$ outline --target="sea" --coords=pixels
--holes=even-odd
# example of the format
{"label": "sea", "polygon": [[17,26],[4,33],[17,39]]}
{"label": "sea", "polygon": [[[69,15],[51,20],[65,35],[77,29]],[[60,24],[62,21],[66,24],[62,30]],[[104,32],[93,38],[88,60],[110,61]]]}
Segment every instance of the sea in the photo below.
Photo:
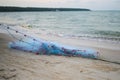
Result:
{"label": "sea", "polygon": [[109,41],[120,42],[120,11],[59,11],[53,12],[48,11],[44,12],[0,12],[0,23],[14,23],[20,25],[27,25],[30,27],[39,29],[51,34],[57,34],[61,36],[61,37],[76,38],[94,40],[105,41]]}

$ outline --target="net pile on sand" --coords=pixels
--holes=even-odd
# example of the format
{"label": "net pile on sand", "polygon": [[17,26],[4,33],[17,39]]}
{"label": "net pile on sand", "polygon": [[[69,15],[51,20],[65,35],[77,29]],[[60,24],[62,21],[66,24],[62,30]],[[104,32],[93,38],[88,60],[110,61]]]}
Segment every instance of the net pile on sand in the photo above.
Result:
{"label": "net pile on sand", "polygon": [[[44,40],[36,38],[30,36],[15,29],[14,29],[7,25],[7,26],[5,25],[1,25],[5,27],[3,28],[8,31],[8,32],[11,36],[16,39],[16,40],[17,41],[10,42],[9,44],[9,48],[17,49],[20,50],[24,51],[31,52],[38,54],[52,55],[56,55],[69,56],[73,56],[82,57],[96,59],[98,58],[98,52],[95,51],[95,50],[87,48],[76,48],[64,45],[59,44],[57,43]],[[15,36],[13,36],[15,35],[17,35],[17,34],[22,35],[22,38],[21,39],[17,38],[17,40]],[[14,34],[14,35],[13,35],[11,32],[11,31],[15,33]]]}

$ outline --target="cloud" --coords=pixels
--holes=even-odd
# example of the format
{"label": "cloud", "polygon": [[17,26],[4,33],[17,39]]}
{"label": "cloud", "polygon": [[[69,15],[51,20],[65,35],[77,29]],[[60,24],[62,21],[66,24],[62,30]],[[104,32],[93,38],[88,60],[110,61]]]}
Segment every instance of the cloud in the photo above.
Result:
{"label": "cloud", "polygon": [[120,4],[119,6],[120,0],[0,0],[0,5],[4,5],[7,6],[5,5],[10,6],[19,6],[34,7],[32,6],[39,7],[72,7],[83,8],[87,8],[95,10],[100,9],[98,10],[102,9],[100,10],[107,9],[119,9],[120,11]]}
{"label": "cloud", "polygon": [[120,10],[120,3],[119,5],[120,1],[120,0],[71,0],[71,2],[74,6],[75,7],[80,7],[87,8],[95,10],[99,10],[97,9],[102,10],[112,10],[110,9],[116,10]]}

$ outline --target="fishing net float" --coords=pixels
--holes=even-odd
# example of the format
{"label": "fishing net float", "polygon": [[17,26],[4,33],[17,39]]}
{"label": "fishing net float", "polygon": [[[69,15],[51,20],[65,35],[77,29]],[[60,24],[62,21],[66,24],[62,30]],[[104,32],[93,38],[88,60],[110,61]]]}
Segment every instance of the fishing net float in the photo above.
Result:
{"label": "fishing net float", "polygon": [[8,44],[9,48],[20,50],[28,52],[32,52],[37,54],[52,55],[68,56],[72,56],[81,57],[87,58],[98,59],[99,53],[96,51],[92,49],[86,48],[76,48],[69,46],[59,44],[55,42],[52,42],[36,38],[30,36],[19,31],[12,28],[8,26],[6,26],[5,30],[7,30],[11,36],[15,38],[15,36],[14,35],[10,33],[10,31],[14,31],[16,34],[20,34],[25,38],[20,39],[16,39],[16,41],[11,42]]}

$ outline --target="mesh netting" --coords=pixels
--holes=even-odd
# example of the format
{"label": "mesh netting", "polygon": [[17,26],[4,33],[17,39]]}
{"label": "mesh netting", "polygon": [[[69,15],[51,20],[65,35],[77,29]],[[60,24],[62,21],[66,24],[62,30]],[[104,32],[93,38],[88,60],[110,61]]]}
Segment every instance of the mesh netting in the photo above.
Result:
{"label": "mesh netting", "polygon": [[[12,27],[5,25],[1,25],[3,26],[2,28],[8,32],[10,36],[11,35],[14,39],[15,38],[16,41],[10,42],[8,46],[10,47],[8,48],[11,48],[20,50],[24,51],[31,52],[38,54],[54,55],[58,55],[69,56],[75,56],[80,57],[78,56],[82,57],[89,58],[97,59],[98,57],[98,52],[95,51],[95,50],[87,48],[76,48],[64,45],[59,44],[54,42],[47,41],[45,40],[32,37],[24,33],[22,33],[19,29],[19,31],[15,29],[12,28],[14,27],[10,28]],[[19,38],[14,35],[18,35],[21,37]]]}

